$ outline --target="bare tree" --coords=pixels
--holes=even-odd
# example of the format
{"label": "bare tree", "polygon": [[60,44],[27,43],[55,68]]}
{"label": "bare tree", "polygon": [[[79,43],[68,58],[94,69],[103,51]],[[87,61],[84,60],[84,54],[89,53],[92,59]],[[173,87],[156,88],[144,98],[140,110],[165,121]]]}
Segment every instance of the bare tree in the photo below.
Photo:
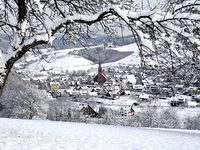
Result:
{"label": "bare tree", "polygon": [[[149,56],[156,56],[150,58],[163,58],[163,48],[163,43],[169,43],[168,46],[172,49],[171,53],[176,56],[178,51],[175,47],[174,42],[183,48],[183,41],[176,38],[180,36],[182,40],[184,38],[199,49],[199,36],[193,33],[199,33],[197,32],[193,32],[199,29],[199,2],[195,0],[183,0],[181,4],[179,1],[171,1],[170,9],[150,6],[150,9],[144,8],[144,10],[136,6],[133,0],[124,0],[126,1],[117,0],[68,0],[0,0],[0,25],[1,31],[5,33],[9,37],[10,43],[9,47],[4,51],[0,50],[0,95],[2,94],[5,83],[9,73],[15,62],[21,58],[26,52],[41,44],[49,44],[53,40],[53,36],[57,33],[60,32],[64,33],[66,39],[78,39],[80,35],[87,35],[94,34],[99,29],[100,25],[109,35],[115,32],[118,26],[127,26],[135,38],[136,41],[140,50],[141,64],[143,66],[147,63],[145,59]],[[165,53],[168,48],[164,48]],[[185,52],[181,51],[179,52],[183,53]]]}

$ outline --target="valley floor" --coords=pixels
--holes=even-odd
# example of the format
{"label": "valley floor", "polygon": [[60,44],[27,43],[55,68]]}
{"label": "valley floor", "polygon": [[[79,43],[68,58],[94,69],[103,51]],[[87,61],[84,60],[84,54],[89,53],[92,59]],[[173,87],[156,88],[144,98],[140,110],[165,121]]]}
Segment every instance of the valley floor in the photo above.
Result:
{"label": "valley floor", "polygon": [[64,150],[119,150],[186,150],[195,150],[200,149],[200,131],[174,130],[155,129],[143,128],[139,128],[116,126],[111,126],[91,124],[59,122],[45,121],[20,120],[10,119],[6,119],[0,118],[0,150]]}

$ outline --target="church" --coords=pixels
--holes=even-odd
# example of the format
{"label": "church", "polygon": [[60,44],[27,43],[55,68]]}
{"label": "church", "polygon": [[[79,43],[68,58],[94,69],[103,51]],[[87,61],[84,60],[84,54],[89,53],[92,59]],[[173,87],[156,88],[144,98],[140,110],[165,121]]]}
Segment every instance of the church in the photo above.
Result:
{"label": "church", "polygon": [[99,62],[98,73],[94,78],[94,82],[98,82],[97,83],[102,85],[106,82],[106,78],[104,74],[103,73],[103,72],[100,61]]}

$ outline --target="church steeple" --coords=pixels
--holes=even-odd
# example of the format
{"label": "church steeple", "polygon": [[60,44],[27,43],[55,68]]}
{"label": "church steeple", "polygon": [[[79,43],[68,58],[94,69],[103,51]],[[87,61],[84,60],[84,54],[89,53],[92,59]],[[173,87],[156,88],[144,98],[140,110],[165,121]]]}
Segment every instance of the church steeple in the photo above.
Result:
{"label": "church steeple", "polygon": [[99,60],[98,73],[95,77],[94,80],[94,82],[97,82],[98,84],[102,84],[106,82],[106,79],[103,73],[103,71],[101,65],[100,58]]}
{"label": "church steeple", "polygon": [[100,61],[100,60],[99,58],[99,63],[98,70],[98,74],[102,73],[102,69]]}

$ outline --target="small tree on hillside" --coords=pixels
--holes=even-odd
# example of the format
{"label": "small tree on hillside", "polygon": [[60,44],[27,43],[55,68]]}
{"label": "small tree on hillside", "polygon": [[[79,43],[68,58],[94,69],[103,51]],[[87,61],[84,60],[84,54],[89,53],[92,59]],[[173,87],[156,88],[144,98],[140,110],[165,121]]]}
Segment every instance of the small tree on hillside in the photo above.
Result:
{"label": "small tree on hillside", "polygon": [[198,116],[188,117],[186,118],[184,122],[184,126],[186,129],[195,130],[200,130],[200,114],[196,115]]}
{"label": "small tree on hillside", "polygon": [[160,128],[180,128],[180,121],[178,116],[176,110],[172,109],[168,108],[170,109],[161,110],[163,111],[160,113],[156,123],[156,126]]}
{"label": "small tree on hillside", "polygon": [[155,121],[157,118],[157,107],[146,107],[138,114],[137,118],[138,116],[138,120],[137,120],[139,125],[137,126],[148,127],[153,127],[155,123]]}

